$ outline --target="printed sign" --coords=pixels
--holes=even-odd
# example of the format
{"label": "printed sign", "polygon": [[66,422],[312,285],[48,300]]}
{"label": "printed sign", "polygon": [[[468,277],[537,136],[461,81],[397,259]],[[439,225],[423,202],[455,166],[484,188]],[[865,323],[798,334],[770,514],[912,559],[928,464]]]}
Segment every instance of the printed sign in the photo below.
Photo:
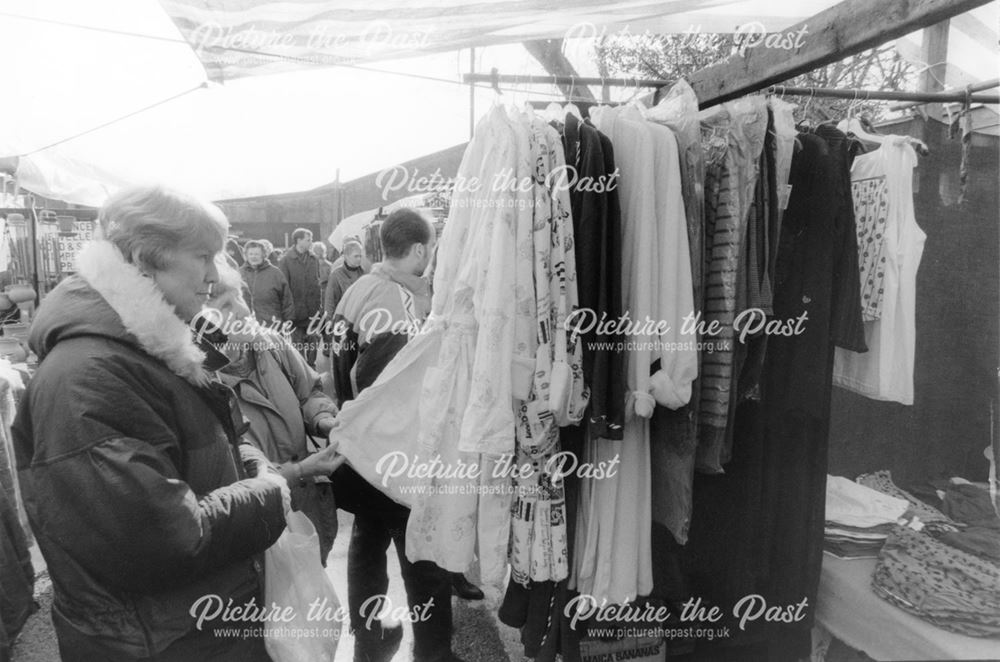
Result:
{"label": "printed sign", "polygon": [[76,258],[83,245],[93,237],[94,225],[93,221],[75,221],[74,226],[75,235],[59,235],[59,267],[62,274],[76,273]]}

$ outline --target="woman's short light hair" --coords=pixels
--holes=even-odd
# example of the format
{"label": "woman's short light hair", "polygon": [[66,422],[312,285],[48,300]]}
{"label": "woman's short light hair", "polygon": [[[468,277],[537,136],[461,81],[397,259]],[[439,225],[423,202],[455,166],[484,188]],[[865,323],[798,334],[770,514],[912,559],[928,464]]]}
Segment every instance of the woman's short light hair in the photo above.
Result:
{"label": "woman's short light hair", "polygon": [[181,192],[157,186],[145,186],[126,189],[111,197],[100,210],[98,219],[103,238],[114,243],[126,260],[148,269],[159,270],[167,267],[176,251],[212,246],[221,251],[228,235],[228,222],[222,211],[211,203]]}

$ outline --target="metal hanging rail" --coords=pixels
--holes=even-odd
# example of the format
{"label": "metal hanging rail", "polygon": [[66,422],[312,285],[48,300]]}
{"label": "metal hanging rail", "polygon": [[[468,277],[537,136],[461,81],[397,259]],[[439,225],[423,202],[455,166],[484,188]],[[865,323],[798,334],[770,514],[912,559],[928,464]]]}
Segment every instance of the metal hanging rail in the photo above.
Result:
{"label": "metal hanging rail", "polygon": [[[901,101],[923,103],[965,102],[989,104],[1000,104],[1000,94],[975,94],[976,91],[997,87],[991,80],[985,84],[975,85],[969,90],[958,90],[947,92],[904,92],[887,90],[798,87],[776,85],[765,89],[768,93],[782,95],[848,99],[860,101]],[[491,83],[495,88],[502,84],[563,85],[592,85],[633,88],[660,88],[671,85],[672,81],[662,79],[581,77],[554,75],[518,75],[498,74],[495,69],[492,73],[467,73],[463,75],[463,83]]]}
{"label": "metal hanging rail", "polygon": [[673,81],[658,79],[582,77],[554,75],[502,75],[495,72],[491,73],[467,73],[463,75],[463,83],[520,84],[579,85],[584,86],[589,85],[640,88],[657,88],[671,85]]}
{"label": "metal hanging rail", "polygon": [[861,101],[879,100],[892,101],[910,101],[924,103],[971,102],[973,103],[1000,104],[1000,95],[969,94],[965,91],[957,92],[906,92],[874,90],[789,87],[777,85],[767,88],[767,92],[778,95],[803,96],[822,98],[837,98]]}
{"label": "metal hanging rail", "polygon": [[[1000,79],[995,78],[972,85],[967,88],[954,88],[943,93],[964,94],[966,91],[974,93],[993,89],[1000,86]],[[911,102],[907,103],[894,104],[888,108],[892,111],[898,111],[921,105],[920,103]]]}

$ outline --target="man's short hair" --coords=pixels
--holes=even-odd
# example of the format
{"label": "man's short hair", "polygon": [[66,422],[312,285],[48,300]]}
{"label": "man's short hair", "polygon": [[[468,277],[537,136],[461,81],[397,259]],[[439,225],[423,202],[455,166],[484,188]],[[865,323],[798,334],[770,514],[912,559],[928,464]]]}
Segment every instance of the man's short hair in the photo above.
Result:
{"label": "man's short hair", "polygon": [[380,235],[383,251],[387,258],[396,259],[405,257],[413,244],[428,244],[432,237],[432,229],[427,219],[413,209],[403,208],[392,212],[383,222],[380,231]]}
{"label": "man's short hair", "polygon": [[311,240],[313,235],[312,231],[308,229],[304,228],[298,228],[293,231],[291,236],[293,244],[297,244],[303,237],[307,237]]}

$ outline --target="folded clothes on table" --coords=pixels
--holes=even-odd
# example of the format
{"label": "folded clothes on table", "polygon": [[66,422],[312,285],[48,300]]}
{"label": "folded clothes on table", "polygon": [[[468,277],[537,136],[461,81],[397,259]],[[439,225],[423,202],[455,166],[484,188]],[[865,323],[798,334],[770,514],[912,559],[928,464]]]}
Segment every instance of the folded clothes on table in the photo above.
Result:
{"label": "folded clothes on table", "polygon": [[824,549],[841,558],[874,558],[890,532],[909,507],[908,502],[882,493],[842,477],[828,476],[827,485],[824,543]]}
{"label": "folded clothes on table", "polygon": [[882,547],[871,584],[876,594],[899,607],[945,629],[973,636],[1000,636],[1000,564],[963,552],[940,541],[925,532],[918,532],[903,526],[897,526]]}

